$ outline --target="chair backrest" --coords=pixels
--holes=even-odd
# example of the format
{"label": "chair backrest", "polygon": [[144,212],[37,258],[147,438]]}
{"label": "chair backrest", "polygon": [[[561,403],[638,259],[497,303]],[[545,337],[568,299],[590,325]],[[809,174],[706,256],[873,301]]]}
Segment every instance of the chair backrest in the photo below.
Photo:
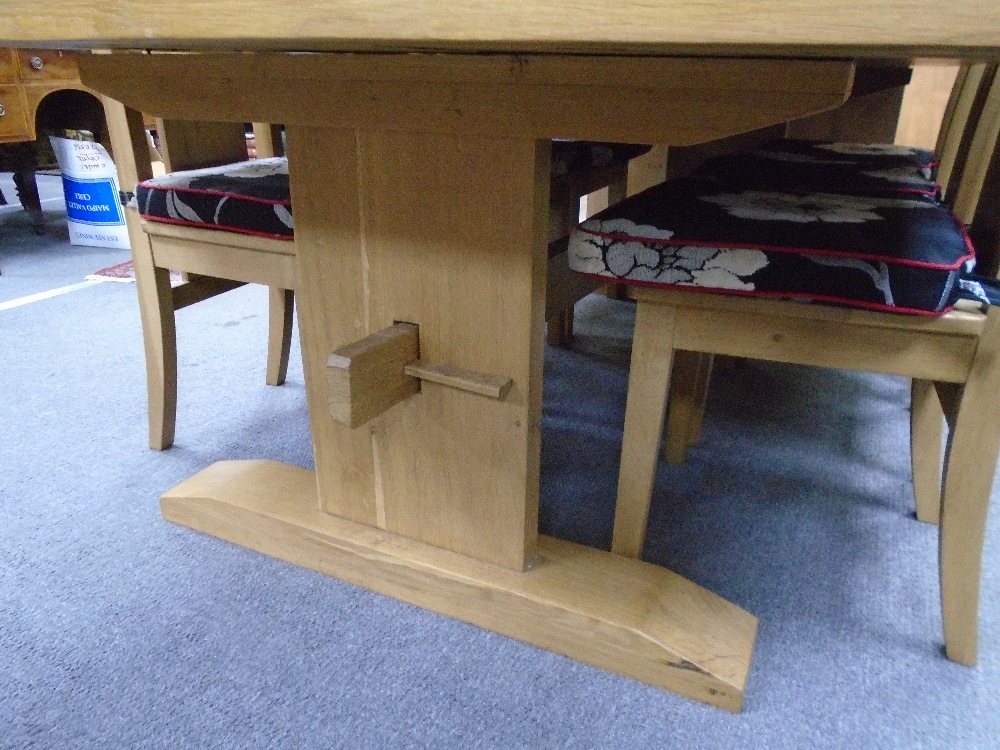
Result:
{"label": "chair backrest", "polygon": [[978,260],[978,272],[983,275],[996,276],[1000,267],[1000,75],[994,68],[985,103],[972,139],[961,182],[956,196],[954,210],[961,221],[969,218],[969,233],[975,246]]}
{"label": "chair backrest", "polygon": [[160,139],[161,152],[166,172],[180,171],[248,160],[244,123],[176,120],[157,118],[156,123]]}
{"label": "chair backrest", "polygon": [[986,64],[972,65],[965,64],[959,67],[944,114],[935,147],[935,152],[939,158],[938,181],[944,188],[944,193],[948,195],[948,189],[962,138],[960,133],[964,132],[971,112],[974,96],[975,78],[981,78]]}
{"label": "chair backrest", "polygon": [[938,171],[938,183],[942,186],[945,200],[950,204],[955,204],[958,192],[980,118],[984,109],[997,66],[979,63],[960,67],[946,110],[936,147],[940,163]]}

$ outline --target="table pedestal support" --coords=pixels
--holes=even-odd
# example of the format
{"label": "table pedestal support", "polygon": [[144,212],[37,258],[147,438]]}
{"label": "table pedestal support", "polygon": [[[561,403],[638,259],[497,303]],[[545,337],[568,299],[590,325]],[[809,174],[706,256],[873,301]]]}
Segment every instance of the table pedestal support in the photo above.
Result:
{"label": "table pedestal support", "polygon": [[162,513],[167,520],[557,653],[732,711],[740,711],[757,628],[757,618],[710,592],[661,567],[546,536],[539,537],[537,557],[527,572],[512,571],[320,511],[315,472],[269,460],[217,462],[161,496]]}

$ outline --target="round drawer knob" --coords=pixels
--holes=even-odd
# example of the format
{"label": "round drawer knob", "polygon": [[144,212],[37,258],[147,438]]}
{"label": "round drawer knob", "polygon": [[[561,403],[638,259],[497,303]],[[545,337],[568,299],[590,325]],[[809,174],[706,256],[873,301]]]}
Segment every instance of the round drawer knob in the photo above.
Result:
{"label": "round drawer knob", "polygon": [[6,114],[5,112],[5,108],[1,102],[0,105],[0,117],[2,117]]}
{"label": "round drawer knob", "polygon": [[32,68],[37,71],[41,70],[44,65],[43,60],[38,56],[33,56],[29,58],[29,63]]}

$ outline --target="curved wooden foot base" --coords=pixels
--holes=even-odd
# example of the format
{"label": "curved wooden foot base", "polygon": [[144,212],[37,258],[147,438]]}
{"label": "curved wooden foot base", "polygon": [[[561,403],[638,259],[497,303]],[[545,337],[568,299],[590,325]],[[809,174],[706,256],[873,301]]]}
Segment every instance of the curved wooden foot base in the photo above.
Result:
{"label": "curved wooden foot base", "polygon": [[664,568],[550,537],[539,537],[537,558],[529,571],[515,572],[320,512],[314,472],[271,461],[226,461],[211,466],[161,496],[161,509],[166,519],[425,608],[730,711],[740,711],[757,628],[756,617]]}

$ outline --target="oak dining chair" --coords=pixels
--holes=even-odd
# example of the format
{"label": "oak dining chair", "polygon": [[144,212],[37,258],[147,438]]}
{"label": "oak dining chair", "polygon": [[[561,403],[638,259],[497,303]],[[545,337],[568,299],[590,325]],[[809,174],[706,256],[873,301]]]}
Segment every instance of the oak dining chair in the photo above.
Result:
{"label": "oak dining chair", "polygon": [[[675,352],[687,351],[899,375],[932,384],[949,426],[940,499],[940,577],[946,655],[969,666],[977,660],[978,609],[984,529],[1000,442],[1000,309],[982,301],[987,282],[968,275],[974,244],[980,270],[995,277],[1000,253],[1000,82],[993,80],[974,134],[959,193],[970,191],[977,197],[969,229],[934,198],[912,195],[855,196],[829,193],[730,188],[700,177],[665,183],[630,198],[578,226],[569,237],[570,267],[596,278],[611,278],[626,285],[637,306],[612,546],[612,551],[635,558],[642,553]],[[913,440],[918,443],[934,431],[915,430]]]}
{"label": "oak dining chair", "polygon": [[[934,152],[925,156],[928,173],[923,180],[914,172],[908,182],[895,173],[892,184],[859,173],[855,165],[844,168],[843,157],[830,160],[786,161],[767,160],[751,154],[722,157],[703,166],[700,173],[724,172],[727,182],[748,185],[765,181],[797,184],[799,189],[832,190],[857,194],[899,191],[924,191],[937,194],[965,225],[971,222],[976,195],[970,186],[982,183],[982,179],[968,179],[966,191],[959,190],[966,163],[982,164],[982,142],[975,144],[976,126],[983,111],[997,66],[977,63],[960,65],[942,120]],[[688,448],[698,442],[706,405],[713,358],[710,354],[679,351],[676,358],[668,409],[664,456],[669,463],[682,463]],[[943,416],[936,392],[929,382],[915,378],[912,382],[911,413],[911,431],[920,435],[911,454],[917,519],[935,524],[939,521],[942,439],[933,440],[934,433],[940,435]],[[861,150],[892,152],[894,145],[854,144]],[[789,140],[784,148],[795,154],[794,141]],[[774,149],[779,155],[782,150],[780,142]]]}
{"label": "oak dining chair", "polygon": [[[177,350],[175,312],[251,282],[269,286],[269,314],[266,383],[279,386],[285,380],[291,343],[296,276],[294,246],[289,225],[287,235],[250,230],[219,231],[219,221],[194,212],[186,199],[178,198],[178,190],[219,202],[213,191],[191,188],[192,175],[203,173],[211,165],[228,165],[221,180],[239,185],[224,176],[248,170],[254,174],[267,160],[248,161],[243,123],[193,123],[157,120],[166,175],[154,179],[148,156],[148,143],[142,114],[108,98],[104,100],[115,162],[122,186],[144,185],[149,193],[161,196],[169,215],[142,218],[133,207],[126,211],[143,330],[146,364],[150,448],[163,451],[174,443],[177,400]],[[170,271],[181,272],[184,283],[171,285]],[[258,157],[263,156],[263,139],[258,139]],[[263,133],[270,134],[268,126],[257,126]]]}

